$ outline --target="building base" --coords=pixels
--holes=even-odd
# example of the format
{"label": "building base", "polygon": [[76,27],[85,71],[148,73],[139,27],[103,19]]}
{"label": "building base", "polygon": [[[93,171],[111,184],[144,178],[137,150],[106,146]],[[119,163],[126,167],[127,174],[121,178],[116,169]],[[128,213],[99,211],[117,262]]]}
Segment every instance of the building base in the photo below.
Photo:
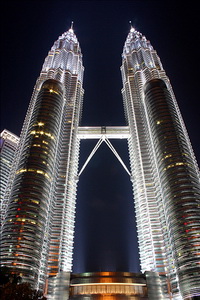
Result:
{"label": "building base", "polygon": [[162,293],[161,284],[160,279],[158,273],[152,272],[145,272],[145,274],[140,273],[118,272],[98,272],[94,273],[90,273],[72,274],[70,283],[70,287],[69,300],[119,300],[137,300],[141,299],[146,300],[148,299],[153,300],[164,300]]}

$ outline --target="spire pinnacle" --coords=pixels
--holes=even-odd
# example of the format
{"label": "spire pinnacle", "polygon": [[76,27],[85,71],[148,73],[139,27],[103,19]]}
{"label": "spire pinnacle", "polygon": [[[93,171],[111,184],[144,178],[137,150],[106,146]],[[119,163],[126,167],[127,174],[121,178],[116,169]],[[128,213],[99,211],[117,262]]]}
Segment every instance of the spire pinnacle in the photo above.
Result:
{"label": "spire pinnacle", "polygon": [[75,22],[71,21],[71,26],[69,30],[69,31],[73,33],[74,32],[73,27],[73,23]]}
{"label": "spire pinnacle", "polygon": [[130,31],[133,32],[135,31],[135,29],[132,25],[132,21],[129,21],[129,23],[131,26],[131,27]]}

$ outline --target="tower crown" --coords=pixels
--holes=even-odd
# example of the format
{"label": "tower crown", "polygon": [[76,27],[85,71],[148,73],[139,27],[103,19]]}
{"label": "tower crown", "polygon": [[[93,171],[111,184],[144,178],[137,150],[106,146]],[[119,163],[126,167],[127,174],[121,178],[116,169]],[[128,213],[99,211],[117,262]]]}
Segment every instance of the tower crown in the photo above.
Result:
{"label": "tower crown", "polygon": [[72,25],[71,28],[67,31],[62,34],[54,43],[45,60],[42,70],[43,72],[47,72],[50,70],[57,70],[59,69],[63,71],[69,71],[73,74],[80,74],[79,78],[83,77],[81,76],[83,68],[82,63],[82,55],[78,40],[75,34]]}
{"label": "tower crown", "polygon": [[137,31],[132,25],[128,35],[124,45],[123,52],[122,56],[124,57],[126,55],[130,53],[134,50],[138,50],[141,48],[150,49],[148,50],[153,50],[153,48],[150,43],[143,34],[138,31]]}
{"label": "tower crown", "polygon": [[[123,50],[122,57],[123,62],[127,61],[124,65],[125,69],[124,68],[125,72],[122,80],[125,80],[126,75],[132,75],[139,70],[143,70],[146,69],[150,70],[155,69],[159,69],[159,70],[163,69],[162,65],[158,56],[156,52],[152,46],[149,40],[147,40],[145,36],[141,33],[131,26],[130,30],[125,42]],[[145,78],[149,77],[150,80],[151,76],[152,75],[150,75]]]}
{"label": "tower crown", "polygon": [[54,44],[51,50],[55,49],[59,49],[66,48],[66,50],[74,50],[74,45],[75,47],[80,49],[77,37],[76,36],[72,27],[70,29],[62,34]]}

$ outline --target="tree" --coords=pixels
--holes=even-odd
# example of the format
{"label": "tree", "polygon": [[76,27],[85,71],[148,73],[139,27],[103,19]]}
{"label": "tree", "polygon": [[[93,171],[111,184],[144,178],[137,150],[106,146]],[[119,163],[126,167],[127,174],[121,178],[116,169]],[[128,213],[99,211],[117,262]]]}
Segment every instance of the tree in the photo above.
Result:
{"label": "tree", "polygon": [[34,290],[32,289],[30,284],[28,283],[21,283],[22,278],[19,276],[15,274],[10,274],[9,268],[5,267],[1,267],[3,268],[0,268],[0,299],[3,300],[30,300],[28,299],[35,300],[46,300],[46,297],[44,297],[42,292],[40,291]]}
{"label": "tree", "polygon": [[10,283],[5,284],[3,288],[0,297],[1,295],[1,300],[30,300],[28,299],[37,300],[44,300],[47,298],[43,296],[42,292],[38,291],[32,289],[30,284],[28,283],[23,283],[19,284],[15,283],[8,282]]}

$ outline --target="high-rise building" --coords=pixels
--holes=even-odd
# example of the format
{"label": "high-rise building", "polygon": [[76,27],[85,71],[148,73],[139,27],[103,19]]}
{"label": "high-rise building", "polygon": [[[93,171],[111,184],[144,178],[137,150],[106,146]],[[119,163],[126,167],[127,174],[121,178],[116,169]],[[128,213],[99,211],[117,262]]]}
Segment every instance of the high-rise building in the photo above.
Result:
{"label": "high-rise building", "polygon": [[1,176],[0,187],[0,210],[1,214],[0,223],[1,224],[3,217],[4,205],[3,201],[7,183],[9,178],[10,172],[12,166],[13,158],[15,154],[19,140],[19,137],[9,131],[5,129],[1,132],[0,137],[0,172]]}
{"label": "high-rise building", "polygon": [[158,272],[163,278],[166,299],[180,299],[200,295],[200,246],[199,242],[200,236],[200,207],[199,203],[200,197],[199,171],[189,139],[169,80],[156,52],[148,40],[132,27],[124,45],[122,68],[123,87],[122,91],[126,116],[130,131],[130,138],[128,139],[136,213],[141,268],[142,272],[149,270]]}
{"label": "high-rise building", "polygon": [[[72,264],[76,190],[78,178],[91,158],[103,142],[112,150],[131,178],[133,185],[141,266],[142,273],[147,272],[154,278],[154,272],[160,276],[156,281],[162,283],[163,294],[159,299],[171,299],[175,300],[192,299],[200,295],[200,246],[199,241],[200,201],[200,190],[199,171],[185,126],[168,78],[156,52],[148,40],[132,27],[125,42],[122,58],[123,101],[128,126],[114,127],[79,127],[83,93],[82,83],[83,77],[82,57],[79,44],[72,28],[66,32],[60,36],[51,49],[45,61],[35,87],[21,134],[19,147],[14,158],[14,166],[11,173],[13,179],[8,182],[4,201],[6,207],[2,233],[2,265],[10,267],[12,272],[17,273],[26,281],[31,282],[34,287],[43,289],[47,280],[49,284],[49,292],[59,296],[58,284],[67,295],[68,291],[63,287],[69,280]],[[131,170],[130,172],[109,140],[113,138],[124,138],[128,140]],[[97,143],[80,171],[78,173],[79,144],[81,139],[98,139]],[[77,286],[77,294],[88,288]],[[156,288],[161,294],[161,288]],[[99,293],[100,288],[96,287]]]}
{"label": "high-rise building", "polygon": [[76,193],[77,182],[76,178],[78,165],[79,143],[77,133],[81,112],[83,92],[82,84],[83,76],[82,56],[79,44],[72,28],[60,36],[51,49],[46,58],[39,77],[36,83],[22,130],[19,147],[16,154],[14,167],[12,171],[14,178],[9,184],[5,200],[7,204],[6,215],[4,220],[1,247],[1,260],[3,265],[10,267],[12,272],[18,273],[24,280],[29,282],[36,288],[43,289],[47,276],[55,276],[59,271],[70,272],[72,268],[73,243]]}

